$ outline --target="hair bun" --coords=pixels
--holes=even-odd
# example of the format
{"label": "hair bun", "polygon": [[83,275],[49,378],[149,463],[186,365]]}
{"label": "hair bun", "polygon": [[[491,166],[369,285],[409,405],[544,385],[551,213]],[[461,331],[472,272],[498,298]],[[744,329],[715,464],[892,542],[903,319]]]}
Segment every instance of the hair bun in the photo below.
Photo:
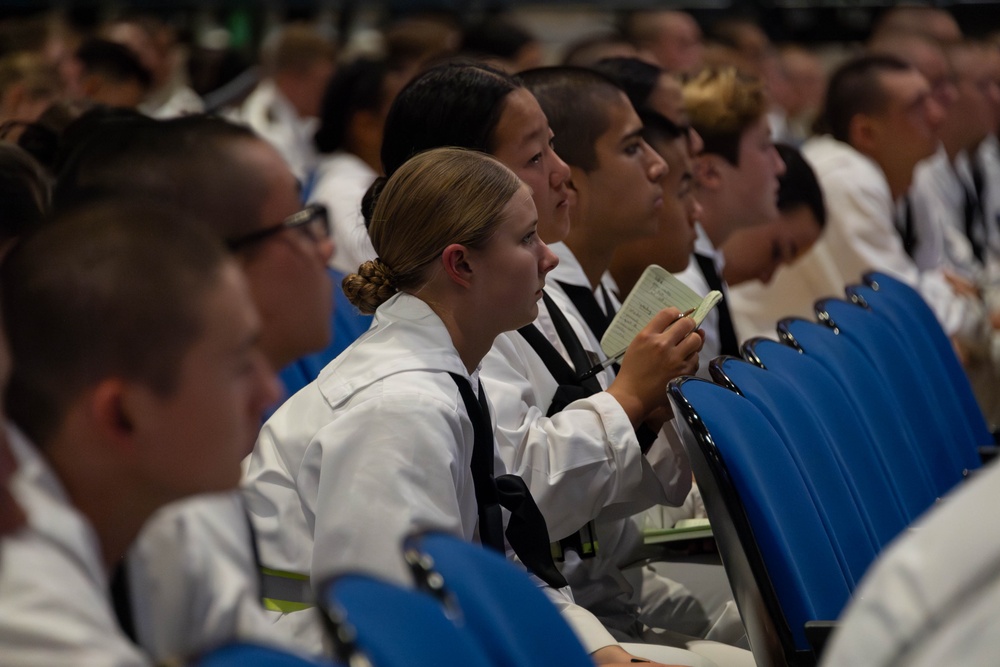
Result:
{"label": "hair bun", "polygon": [[393,272],[381,259],[377,258],[365,262],[360,266],[357,273],[350,274],[343,279],[342,288],[349,301],[365,314],[373,314],[378,307],[396,293],[397,289],[393,282]]}

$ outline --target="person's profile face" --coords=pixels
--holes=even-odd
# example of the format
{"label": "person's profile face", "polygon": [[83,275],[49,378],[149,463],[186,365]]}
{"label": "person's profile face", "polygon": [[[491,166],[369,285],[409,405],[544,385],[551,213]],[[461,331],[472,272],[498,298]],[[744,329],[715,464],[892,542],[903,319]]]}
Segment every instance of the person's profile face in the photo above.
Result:
{"label": "person's profile face", "polygon": [[569,231],[569,194],[567,186],[570,174],[569,166],[552,149],[553,135],[545,115],[534,96],[527,89],[519,88],[505,96],[503,110],[493,134],[494,156],[507,166],[530,188],[538,215],[538,233],[545,243],[553,243],[563,240]]}
{"label": "person's profile face", "polygon": [[889,72],[881,74],[880,81],[887,98],[885,109],[882,113],[872,116],[878,132],[879,153],[904,167],[911,169],[921,160],[933,154],[938,146],[938,130],[945,118],[945,110],[934,97],[926,79],[916,69],[900,72]]}
{"label": "person's profile face", "polygon": [[654,234],[659,226],[659,212],[663,205],[664,193],[660,181],[667,168],[666,163],[641,137],[642,123],[628,100],[622,92],[618,101],[607,104],[607,129],[595,142],[596,167],[588,172],[576,168],[573,178],[580,214],[599,227],[613,240],[621,242]]}
{"label": "person's profile face", "polygon": [[784,173],[785,166],[774,146],[769,125],[766,116],[762,116],[744,131],[739,144],[739,164],[734,168],[726,163],[727,182],[722,186],[729,189],[740,212],[739,216],[734,218],[743,226],[750,226],[778,220],[777,196],[779,187],[778,177]]}
{"label": "person's profile face", "polygon": [[137,468],[158,500],[168,502],[191,494],[229,490],[239,483],[241,460],[251,451],[258,432],[263,411],[277,399],[277,386],[273,372],[259,348],[260,321],[244,276],[235,263],[227,262],[221,268],[213,285],[207,287],[201,297],[196,316],[200,319],[200,335],[185,352],[178,367],[173,390],[165,397],[150,389],[136,388],[142,421],[135,428],[142,445],[137,454]]}
{"label": "person's profile face", "polygon": [[[255,303],[262,319],[262,347],[273,365],[281,367],[302,356],[323,349],[330,341],[333,303],[333,288],[326,266],[335,249],[330,239],[313,239],[300,230],[289,229],[265,239],[240,255],[242,267],[248,279]],[[247,141],[239,150],[246,162],[254,166],[266,188],[259,211],[257,227],[261,229],[274,226],[301,209],[297,182],[281,156],[262,140]]]}

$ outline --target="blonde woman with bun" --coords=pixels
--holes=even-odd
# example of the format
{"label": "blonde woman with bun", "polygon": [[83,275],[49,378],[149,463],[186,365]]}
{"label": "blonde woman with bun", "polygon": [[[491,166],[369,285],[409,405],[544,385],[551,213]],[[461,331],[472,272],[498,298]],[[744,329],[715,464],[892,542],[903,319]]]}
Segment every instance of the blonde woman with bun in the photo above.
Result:
{"label": "blonde woman with bun", "polygon": [[[484,409],[477,368],[499,334],[525,325],[535,318],[546,276],[558,261],[536,234],[537,216],[529,189],[506,167],[488,155],[462,149],[444,148],[421,153],[396,171],[379,194],[369,230],[378,257],[344,279],[345,294],[364,312],[375,313],[373,327],[324,370],[318,379],[287,401],[264,426],[249,463],[247,500],[258,537],[262,565],[270,572],[308,574],[314,584],[343,571],[361,571],[403,584],[412,582],[399,548],[406,534],[436,529],[505,549],[498,505],[489,511],[477,499],[483,481],[473,476],[475,442],[485,442],[487,476],[505,472],[497,454],[491,417]],[[277,622],[291,624],[290,632],[307,639],[314,612],[283,612]],[[547,555],[547,532],[539,537]]]}

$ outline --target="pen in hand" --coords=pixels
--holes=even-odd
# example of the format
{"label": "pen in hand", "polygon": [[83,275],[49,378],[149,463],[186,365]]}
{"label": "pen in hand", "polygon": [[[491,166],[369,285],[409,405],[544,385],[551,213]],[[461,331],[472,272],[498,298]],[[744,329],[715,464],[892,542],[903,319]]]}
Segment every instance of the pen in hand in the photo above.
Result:
{"label": "pen in hand", "polygon": [[[627,351],[627,347],[617,354],[612,356],[596,365],[578,377],[578,381],[583,381],[595,376],[610,366],[621,361]],[[667,327],[667,329],[677,321],[683,318],[691,315],[695,312],[696,308],[692,308],[681,314]]]}

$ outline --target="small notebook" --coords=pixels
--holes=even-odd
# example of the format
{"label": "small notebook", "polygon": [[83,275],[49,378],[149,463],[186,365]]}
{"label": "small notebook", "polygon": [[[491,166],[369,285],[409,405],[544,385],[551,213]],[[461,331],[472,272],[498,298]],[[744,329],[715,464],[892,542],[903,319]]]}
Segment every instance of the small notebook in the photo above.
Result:
{"label": "small notebook", "polygon": [[650,321],[663,308],[676,307],[682,312],[695,309],[691,316],[699,327],[712,308],[724,298],[720,291],[712,290],[703,298],[669,272],[657,265],[650,265],[645,270],[612,321],[601,340],[601,348],[609,358],[621,357],[633,339]]}

